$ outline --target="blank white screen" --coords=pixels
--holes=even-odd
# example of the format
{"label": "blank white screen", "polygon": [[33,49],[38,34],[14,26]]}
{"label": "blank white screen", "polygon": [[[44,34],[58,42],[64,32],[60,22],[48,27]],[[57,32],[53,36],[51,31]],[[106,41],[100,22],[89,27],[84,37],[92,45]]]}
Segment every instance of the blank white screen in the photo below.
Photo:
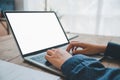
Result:
{"label": "blank white screen", "polygon": [[66,43],[68,43],[68,41],[65,36],[63,31],[54,13],[6,13],[8,19],[14,33],[16,37],[18,43],[22,52],[22,54],[25,54],[40,50],[41,50],[52,47],[58,45]]}

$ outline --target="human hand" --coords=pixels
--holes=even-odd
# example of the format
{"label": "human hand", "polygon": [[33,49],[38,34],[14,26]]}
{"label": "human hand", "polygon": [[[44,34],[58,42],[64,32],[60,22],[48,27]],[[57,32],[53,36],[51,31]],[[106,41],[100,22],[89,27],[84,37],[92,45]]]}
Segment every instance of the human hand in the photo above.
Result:
{"label": "human hand", "polygon": [[[104,53],[106,48],[106,46],[100,45],[91,44],[87,43],[84,43],[76,41],[72,41],[68,46],[66,50],[66,51],[70,52],[71,50],[73,54],[79,54],[92,55],[100,53]],[[83,48],[81,49],[77,50],[79,49],[77,48]]]}
{"label": "human hand", "polygon": [[59,69],[61,69],[62,64],[68,59],[73,56],[66,51],[64,51],[60,49],[50,49],[52,50],[48,50],[46,55],[45,58],[54,66]]}

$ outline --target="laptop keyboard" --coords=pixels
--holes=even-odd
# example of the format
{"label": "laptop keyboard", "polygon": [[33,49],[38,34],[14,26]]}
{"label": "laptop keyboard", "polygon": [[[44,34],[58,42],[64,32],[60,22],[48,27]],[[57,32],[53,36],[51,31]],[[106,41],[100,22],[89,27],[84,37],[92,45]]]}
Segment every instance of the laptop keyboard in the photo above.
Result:
{"label": "laptop keyboard", "polygon": [[36,61],[40,63],[44,63],[48,60],[45,59],[45,52],[44,54],[40,53],[42,54],[32,57],[31,59]]}
{"label": "laptop keyboard", "polygon": [[52,64],[50,63],[45,59],[45,55],[47,54],[43,53],[40,53],[42,54],[32,57],[31,59],[36,61],[40,63],[42,63],[48,66],[50,66]]}
{"label": "laptop keyboard", "polygon": [[[31,59],[40,63],[45,64],[48,66],[50,66],[52,64],[48,62],[45,58],[46,52],[45,53],[41,53],[35,56],[31,57]],[[67,46],[67,45],[59,48],[61,48],[61,49],[65,50]]]}

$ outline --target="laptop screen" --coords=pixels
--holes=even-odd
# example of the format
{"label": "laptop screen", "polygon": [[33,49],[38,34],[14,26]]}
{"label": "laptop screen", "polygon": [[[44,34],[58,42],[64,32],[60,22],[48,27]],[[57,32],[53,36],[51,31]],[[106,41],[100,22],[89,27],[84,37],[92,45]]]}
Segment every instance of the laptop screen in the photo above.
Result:
{"label": "laptop screen", "polygon": [[56,46],[68,43],[68,40],[58,19],[55,13],[53,12],[21,12],[17,11],[19,12],[7,12],[5,13],[8,21],[11,27],[15,37],[18,45],[19,45],[19,49],[20,49],[23,55],[32,53],[33,52],[34,52],[46,49]]}

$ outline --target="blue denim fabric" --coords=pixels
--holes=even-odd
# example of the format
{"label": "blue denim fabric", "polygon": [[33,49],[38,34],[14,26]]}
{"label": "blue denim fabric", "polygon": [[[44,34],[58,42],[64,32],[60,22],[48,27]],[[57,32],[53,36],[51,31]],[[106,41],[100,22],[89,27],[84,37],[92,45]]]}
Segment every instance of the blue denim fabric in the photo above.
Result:
{"label": "blue denim fabric", "polygon": [[[89,58],[86,56],[79,54],[80,55],[75,55],[69,59],[62,65],[61,69],[63,73],[66,77],[66,80],[120,80],[120,69],[118,68],[106,68],[98,61],[94,59]],[[116,50],[115,51],[118,50],[117,53],[120,53],[120,49],[118,47],[120,47],[119,45],[117,45],[117,49],[116,48],[112,48],[111,46],[115,46],[117,44],[112,43],[108,43],[108,44],[105,54],[105,56],[110,56],[116,58],[120,58],[120,54],[117,55],[118,56],[113,56],[116,54],[112,54],[115,52],[113,51]],[[107,49],[113,49],[112,51]]]}
{"label": "blue denim fabric", "polygon": [[120,45],[115,43],[109,42],[106,49],[105,54],[105,56],[109,56],[113,58],[120,59]]}

